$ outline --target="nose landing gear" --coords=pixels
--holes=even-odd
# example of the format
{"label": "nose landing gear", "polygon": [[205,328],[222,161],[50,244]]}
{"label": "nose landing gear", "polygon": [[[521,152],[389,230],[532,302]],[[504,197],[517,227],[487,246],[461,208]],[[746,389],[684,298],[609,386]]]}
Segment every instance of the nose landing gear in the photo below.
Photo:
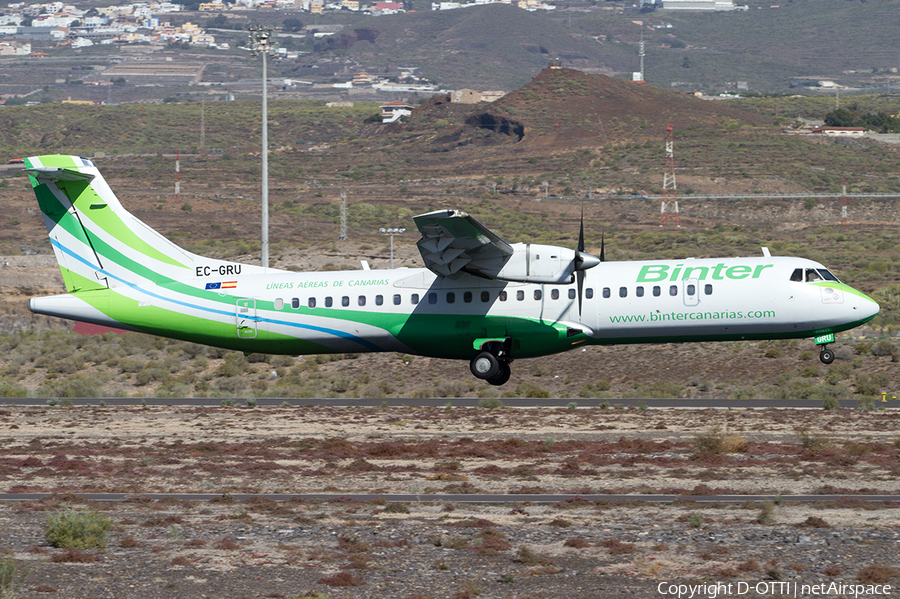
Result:
{"label": "nose landing gear", "polygon": [[827,345],[822,345],[821,348],[819,357],[821,362],[825,364],[829,364],[833,362],[835,358],[834,351],[827,348]]}

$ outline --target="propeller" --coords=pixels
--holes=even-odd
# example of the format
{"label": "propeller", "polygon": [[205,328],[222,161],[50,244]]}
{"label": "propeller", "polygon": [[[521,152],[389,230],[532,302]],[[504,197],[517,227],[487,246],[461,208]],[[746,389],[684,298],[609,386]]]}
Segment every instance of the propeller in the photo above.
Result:
{"label": "propeller", "polygon": [[601,242],[601,254],[600,259],[592,255],[585,252],[584,233],[584,223],[583,204],[582,206],[580,227],[578,243],[574,260],[576,280],[577,284],[578,302],[579,317],[581,316],[583,300],[583,290],[585,274],[584,271],[595,266],[604,260],[604,251],[603,242]]}

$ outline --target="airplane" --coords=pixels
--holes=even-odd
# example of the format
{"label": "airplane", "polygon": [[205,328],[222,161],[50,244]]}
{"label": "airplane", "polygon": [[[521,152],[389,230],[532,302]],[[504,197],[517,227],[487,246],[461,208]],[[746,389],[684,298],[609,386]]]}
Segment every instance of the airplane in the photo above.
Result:
{"label": "airplane", "polygon": [[813,338],[823,363],[832,363],[834,334],[857,327],[878,315],[877,302],[840,281],[823,265],[804,258],[763,256],[707,259],[606,262],[603,241],[599,257],[584,252],[583,216],[577,249],[528,243],[509,244],[462,210],[441,210],[413,217],[422,237],[417,243],[426,267],[332,272],[294,272],[203,257],[178,247],[125,210],[92,161],[78,156],[50,155],[25,158],[25,169],[33,186],[66,287],[64,294],[29,299],[31,312],[253,353],[300,355],[326,353],[392,352],[469,361],[471,374],[495,386],[509,381],[512,360],[539,357],[590,345]]}

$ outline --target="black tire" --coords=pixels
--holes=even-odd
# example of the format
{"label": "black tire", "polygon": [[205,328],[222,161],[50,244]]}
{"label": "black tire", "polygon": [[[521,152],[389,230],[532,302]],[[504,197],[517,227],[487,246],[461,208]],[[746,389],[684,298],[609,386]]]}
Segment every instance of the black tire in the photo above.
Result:
{"label": "black tire", "polygon": [[508,362],[500,362],[500,366],[498,371],[494,377],[487,379],[488,383],[495,386],[500,386],[505,384],[509,379],[511,375],[511,369]]}
{"label": "black tire", "polygon": [[475,377],[481,379],[486,380],[496,376],[500,368],[500,363],[496,356],[488,352],[481,352],[473,358],[470,363],[470,370]]}
{"label": "black tire", "polygon": [[835,354],[831,349],[823,348],[820,353],[820,358],[821,362],[825,364],[829,364],[833,362],[835,358]]}

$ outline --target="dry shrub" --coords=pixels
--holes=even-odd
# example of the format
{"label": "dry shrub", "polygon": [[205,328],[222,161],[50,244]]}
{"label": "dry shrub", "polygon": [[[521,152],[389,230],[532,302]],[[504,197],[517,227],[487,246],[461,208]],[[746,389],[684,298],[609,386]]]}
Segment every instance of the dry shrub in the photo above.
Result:
{"label": "dry shrub", "polygon": [[838,566],[833,565],[826,568],[822,571],[823,575],[834,577],[842,575],[842,569]]}
{"label": "dry shrub", "polygon": [[761,569],[759,564],[756,559],[752,558],[738,565],[737,569],[742,572],[759,572]]}
{"label": "dry shrub", "polygon": [[617,539],[606,539],[600,544],[609,551],[611,555],[619,555],[636,552],[637,548],[632,544],[622,542]]}
{"label": "dry shrub", "polygon": [[226,537],[217,542],[214,547],[221,550],[237,550],[240,546],[236,540],[230,537]]}
{"label": "dry shrub", "polygon": [[55,563],[92,563],[96,562],[97,558],[94,554],[75,548],[69,548],[65,552],[53,555],[51,561]]}
{"label": "dry shrub", "polygon": [[334,575],[334,576],[322,578],[317,581],[318,584],[323,584],[336,587],[352,587],[365,585],[365,581],[361,578],[355,576],[347,571],[341,571]]}
{"label": "dry shrub", "polygon": [[494,529],[487,529],[478,535],[480,542],[471,547],[477,554],[483,556],[494,556],[511,549],[513,545],[504,538],[503,533]]}
{"label": "dry shrub", "polygon": [[127,536],[122,538],[119,544],[120,547],[125,548],[134,548],[140,546],[140,542],[139,542],[131,536]]}
{"label": "dry shrub", "polygon": [[192,561],[188,557],[184,556],[176,556],[171,562],[171,566],[192,566]]}
{"label": "dry shrub", "polygon": [[797,526],[809,527],[816,528],[831,528],[831,525],[829,524],[822,518],[813,516],[809,516],[805,521],[796,525]]}
{"label": "dry shrub", "polygon": [[568,539],[564,542],[564,546],[579,549],[585,548],[590,546],[589,542],[582,538],[572,538]]}
{"label": "dry shrub", "polygon": [[554,564],[553,559],[548,556],[540,554],[536,554],[526,547],[522,546],[518,551],[517,556],[519,562],[526,566],[553,566]]}
{"label": "dry shrub", "polygon": [[719,429],[712,429],[704,433],[696,435],[694,439],[694,445],[699,452],[704,453],[718,454],[731,453],[745,453],[748,449],[748,442],[746,438],[735,433],[729,433]]}
{"label": "dry shrub", "polygon": [[886,566],[878,564],[871,564],[860,569],[856,577],[859,582],[865,584],[884,584],[889,582],[900,574],[896,569]]}

